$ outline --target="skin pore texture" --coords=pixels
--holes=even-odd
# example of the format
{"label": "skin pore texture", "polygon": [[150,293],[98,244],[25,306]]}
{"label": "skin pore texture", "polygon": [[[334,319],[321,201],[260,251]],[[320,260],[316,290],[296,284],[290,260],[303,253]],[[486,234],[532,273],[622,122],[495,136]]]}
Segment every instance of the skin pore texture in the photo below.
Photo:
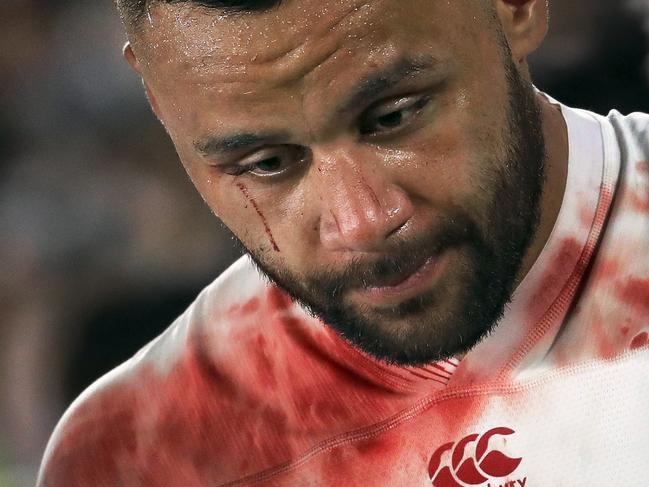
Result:
{"label": "skin pore texture", "polygon": [[166,128],[191,179],[208,205],[245,247],[263,272],[361,350],[389,363],[420,364],[465,353],[487,335],[502,314],[513,291],[532,266],[548,238],[560,208],[567,171],[567,132],[560,112],[532,88],[525,59],[541,42],[547,29],[547,5],[540,0],[523,2],[489,1],[289,0],[266,12],[230,14],[186,4],[152,3],[143,24],[125,51],[128,61],[142,75],[153,110]]}

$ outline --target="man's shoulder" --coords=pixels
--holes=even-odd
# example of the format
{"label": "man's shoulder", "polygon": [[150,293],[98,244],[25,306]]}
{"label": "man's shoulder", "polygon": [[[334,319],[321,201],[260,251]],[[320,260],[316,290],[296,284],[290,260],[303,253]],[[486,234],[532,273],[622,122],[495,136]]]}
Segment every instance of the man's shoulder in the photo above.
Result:
{"label": "man's shoulder", "polygon": [[599,117],[603,138],[604,166],[594,222],[589,228],[593,253],[572,319],[569,331],[562,331],[567,355],[575,358],[576,352],[609,358],[626,351],[645,347],[648,341],[649,283],[649,115],[644,113],[622,114],[614,109],[605,117]]}
{"label": "man's shoulder", "polygon": [[619,161],[619,178],[617,192],[617,202],[616,215],[628,214],[637,222],[639,217],[646,222],[649,215],[649,114],[637,112],[624,115],[613,109],[605,119],[603,125],[606,155],[609,160],[614,159]]}
{"label": "man's shoulder", "polygon": [[[614,138],[619,148],[622,163],[635,161],[638,159],[649,159],[649,114],[640,112],[635,112],[627,115],[623,114],[616,110],[612,110],[606,117],[602,117],[605,133],[605,137]],[[611,126],[607,135],[607,126]],[[631,166],[630,170],[635,170]]]}
{"label": "man's shoulder", "polygon": [[[604,128],[604,138],[612,136],[621,144],[625,143],[643,147],[649,151],[649,113],[637,112],[624,114],[617,110],[613,109],[606,114],[597,113],[584,109],[561,104],[563,115],[575,120],[575,116],[596,119]],[[552,102],[559,103],[553,99],[549,97]]]}
{"label": "man's shoulder", "polygon": [[[41,470],[39,485],[47,486],[160,484],[154,479],[164,479],[164,462],[157,465],[155,473],[147,468],[151,458],[161,447],[171,455],[176,448],[179,455],[192,450],[192,445],[210,445],[215,456],[227,443],[226,438],[236,430],[236,403],[244,396],[252,402],[259,391],[252,385],[251,372],[240,362],[250,350],[251,344],[261,346],[259,335],[254,333],[264,324],[260,316],[269,311],[263,307],[288,305],[288,299],[267,283],[258,273],[248,258],[241,258],[204,290],[184,313],[164,332],[129,360],[99,379],[80,395],[67,410],[57,426],[48,445]],[[212,420],[219,417],[228,418],[221,423]]]}
{"label": "man's shoulder", "polygon": [[649,113],[635,112],[628,114],[624,114],[616,110],[611,110],[606,118],[612,122],[613,124],[623,126],[632,134],[636,135],[639,139],[646,138],[649,127]]}
{"label": "man's shoulder", "polygon": [[[611,110],[606,116],[597,114],[586,110],[564,107],[564,113],[574,121],[578,119],[595,121],[599,124],[601,137],[604,163],[602,183],[606,192],[610,195],[614,196],[613,217],[620,220],[625,214],[637,218],[638,214],[645,217],[649,215],[649,114],[640,112],[623,114],[616,110]],[[582,138],[581,143],[589,146],[592,154],[594,145]]]}

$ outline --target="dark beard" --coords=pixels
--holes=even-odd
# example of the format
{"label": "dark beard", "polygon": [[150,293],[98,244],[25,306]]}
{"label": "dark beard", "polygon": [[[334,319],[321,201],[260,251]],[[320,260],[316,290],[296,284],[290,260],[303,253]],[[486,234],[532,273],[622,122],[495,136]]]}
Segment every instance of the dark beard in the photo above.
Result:
{"label": "dark beard", "polygon": [[[414,240],[391,242],[382,259],[352,261],[343,271],[322,271],[303,278],[267,264],[261,255],[250,254],[260,270],[313,314],[361,350],[385,362],[406,365],[418,365],[448,358],[467,352],[490,333],[502,316],[513,291],[513,286],[524,257],[538,226],[544,175],[545,147],[540,113],[532,87],[524,82],[508,55],[504,55],[509,95],[509,107],[504,141],[508,149],[505,164],[499,164],[499,173],[490,176],[486,220],[479,222],[468,213],[458,209],[437,221],[434,229]],[[455,251],[465,258],[457,265],[458,284],[455,291],[443,288],[444,283],[430,291],[392,307],[379,309],[345,304],[344,297],[350,289],[369,286],[418,269],[425,260],[444,251]],[[456,304],[447,309],[442,305],[447,303]]]}

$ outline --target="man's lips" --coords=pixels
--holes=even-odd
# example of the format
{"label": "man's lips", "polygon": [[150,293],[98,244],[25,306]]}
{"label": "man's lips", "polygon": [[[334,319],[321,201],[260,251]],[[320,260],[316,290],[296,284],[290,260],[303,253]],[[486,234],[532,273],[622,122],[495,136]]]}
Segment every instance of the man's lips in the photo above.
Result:
{"label": "man's lips", "polygon": [[413,269],[387,278],[355,290],[353,293],[358,295],[364,300],[379,304],[392,301],[396,299],[401,300],[416,296],[429,284],[432,279],[440,273],[442,269],[442,265],[446,260],[446,255],[443,253],[429,257],[419,264],[415,265]]}

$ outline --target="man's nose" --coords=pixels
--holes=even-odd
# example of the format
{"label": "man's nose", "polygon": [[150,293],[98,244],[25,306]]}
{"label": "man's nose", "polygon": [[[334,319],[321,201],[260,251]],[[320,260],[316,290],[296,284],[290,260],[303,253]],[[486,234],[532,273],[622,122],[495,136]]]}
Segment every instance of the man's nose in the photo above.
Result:
{"label": "man's nose", "polygon": [[390,180],[389,173],[373,153],[369,158],[367,153],[338,150],[317,156],[314,161],[318,166],[318,177],[319,191],[322,201],[319,230],[321,243],[328,250],[345,250],[363,252],[378,252],[385,248],[386,240],[400,229],[412,218],[414,210],[411,200],[403,189]]}

